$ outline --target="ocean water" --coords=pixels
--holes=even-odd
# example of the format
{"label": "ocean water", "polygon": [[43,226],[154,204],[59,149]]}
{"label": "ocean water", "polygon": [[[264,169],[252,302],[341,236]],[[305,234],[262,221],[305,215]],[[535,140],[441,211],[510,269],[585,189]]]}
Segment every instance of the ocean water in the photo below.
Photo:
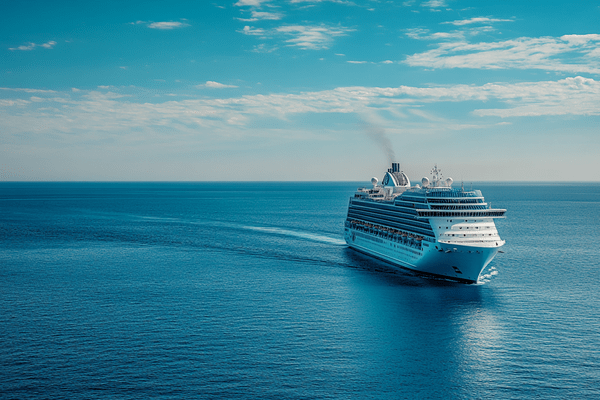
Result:
{"label": "ocean water", "polygon": [[0,183],[0,399],[118,398],[355,399],[421,398],[482,399],[600,399],[600,184],[475,184],[495,207],[508,209],[507,218],[496,222],[506,246],[486,270],[483,284],[467,285],[410,275],[348,249],[341,238],[347,203],[358,184],[349,183]]}

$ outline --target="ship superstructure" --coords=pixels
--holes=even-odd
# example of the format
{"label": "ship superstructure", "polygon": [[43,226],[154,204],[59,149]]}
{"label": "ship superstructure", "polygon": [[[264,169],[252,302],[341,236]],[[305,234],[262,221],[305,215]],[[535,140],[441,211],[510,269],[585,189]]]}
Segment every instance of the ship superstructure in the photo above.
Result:
{"label": "ship superstructure", "polygon": [[423,273],[468,283],[476,283],[482,270],[489,264],[505,242],[500,239],[494,223],[494,218],[504,218],[506,209],[492,209],[479,190],[466,190],[452,187],[452,178],[443,179],[440,171],[436,165],[432,171],[432,179],[423,178],[420,184],[412,186],[408,177],[400,169],[400,163],[392,163],[380,185],[375,177],[370,188],[359,188],[350,200],[345,227],[345,239],[350,247],[399,267]]}

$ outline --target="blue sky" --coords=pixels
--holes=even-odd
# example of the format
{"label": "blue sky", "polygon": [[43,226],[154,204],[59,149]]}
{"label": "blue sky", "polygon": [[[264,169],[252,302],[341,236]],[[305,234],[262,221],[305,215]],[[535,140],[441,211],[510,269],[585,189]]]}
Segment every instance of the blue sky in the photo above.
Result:
{"label": "blue sky", "polygon": [[413,179],[421,179],[436,162],[447,176],[466,181],[600,181],[600,1],[470,1],[456,0],[358,1],[328,0],[146,1],[61,2],[21,1],[4,3],[0,19],[0,180],[227,180],[366,180],[381,175],[393,157]]}

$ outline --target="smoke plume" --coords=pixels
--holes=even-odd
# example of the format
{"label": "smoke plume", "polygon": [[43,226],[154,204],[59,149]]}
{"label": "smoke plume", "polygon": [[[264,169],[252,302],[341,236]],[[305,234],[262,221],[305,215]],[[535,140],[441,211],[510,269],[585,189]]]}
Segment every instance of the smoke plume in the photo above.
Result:
{"label": "smoke plume", "polygon": [[396,161],[396,157],[391,142],[386,134],[385,130],[383,128],[369,124],[365,124],[365,130],[368,136],[383,150],[386,155],[388,159],[388,165]]}

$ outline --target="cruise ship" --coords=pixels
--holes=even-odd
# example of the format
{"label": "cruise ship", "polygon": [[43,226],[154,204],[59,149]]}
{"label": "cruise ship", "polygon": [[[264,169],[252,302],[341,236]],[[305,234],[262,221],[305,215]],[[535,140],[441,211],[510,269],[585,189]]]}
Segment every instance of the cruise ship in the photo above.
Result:
{"label": "cruise ship", "polygon": [[499,235],[494,222],[494,218],[504,218],[506,209],[492,209],[486,202],[480,190],[465,190],[463,186],[454,189],[452,178],[443,179],[441,172],[436,165],[431,172],[432,179],[424,177],[419,184],[412,186],[406,174],[400,170],[400,163],[392,163],[380,185],[376,177],[371,180],[372,186],[358,189],[350,199],[345,228],[345,241],[351,248],[399,267],[423,274],[466,283],[477,283],[481,273],[505,244]]}

